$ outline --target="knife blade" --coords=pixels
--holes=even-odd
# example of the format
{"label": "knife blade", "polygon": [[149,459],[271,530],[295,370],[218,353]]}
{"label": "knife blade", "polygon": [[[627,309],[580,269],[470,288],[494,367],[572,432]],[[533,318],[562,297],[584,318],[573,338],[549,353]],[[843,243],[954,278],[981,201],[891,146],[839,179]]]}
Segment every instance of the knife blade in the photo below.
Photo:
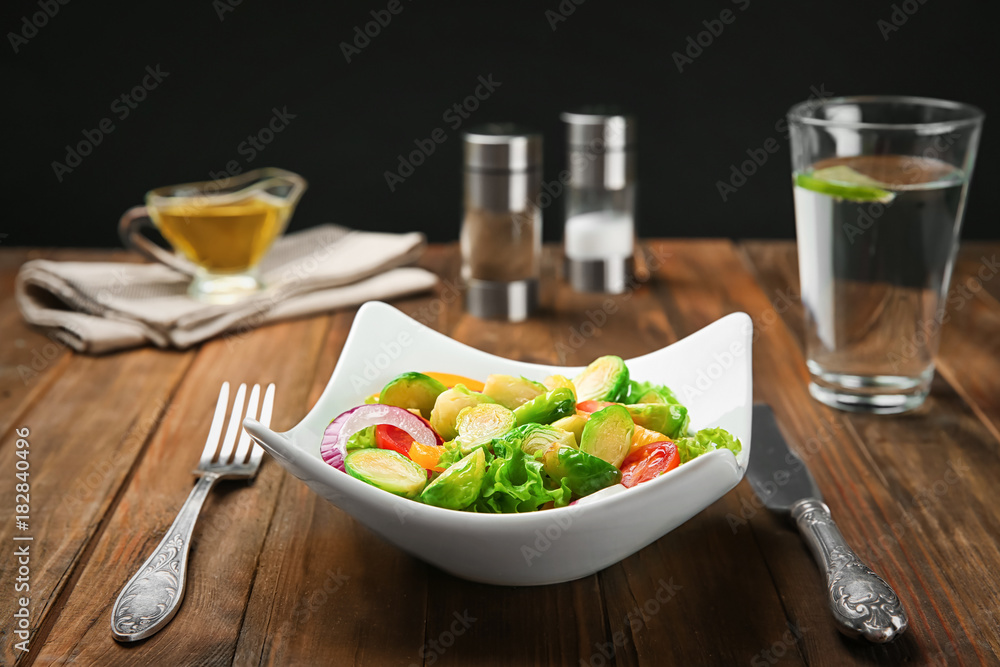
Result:
{"label": "knife blade", "polygon": [[746,476],[755,494],[769,510],[790,518],[795,524],[826,577],[828,604],[842,633],[852,637],[860,637],[876,643],[890,642],[902,634],[908,626],[908,619],[897,595],[889,585],[862,562],[848,544],[831,516],[815,481],[802,459],[788,447],[769,406],[757,403],[753,408],[751,456]]}

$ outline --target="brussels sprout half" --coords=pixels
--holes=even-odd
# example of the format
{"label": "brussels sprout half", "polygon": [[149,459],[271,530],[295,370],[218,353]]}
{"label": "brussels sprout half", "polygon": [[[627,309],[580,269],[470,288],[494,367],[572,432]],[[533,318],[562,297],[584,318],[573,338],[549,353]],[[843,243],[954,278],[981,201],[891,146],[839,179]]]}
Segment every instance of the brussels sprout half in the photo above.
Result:
{"label": "brussels sprout half", "polygon": [[553,449],[564,447],[576,449],[576,441],[572,434],[564,430],[548,425],[530,423],[519,427],[510,433],[505,440],[515,446],[519,446],[524,453],[530,456]]}
{"label": "brussels sprout half", "polygon": [[561,429],[572,434],[577,444],[581,441],[583,429],[589,418],[588,414],[582,414],[578,413],[560,419],[552,423],[553,427]]}
{"label": "brussels sprout half", "polygon": [[429,418],[438,396],[448,388],[442,383],[421,373],[415,372],[408,372],[400,375],[389,382],[381,391],[378,398],[378,403],[409,409],[417,409],[425,419]]}
{"label": "brussels sprout half", "polygon": [[596,359],[573,380],[576,391],[576,397],[579,402],[590,400],[617,402],[621,396],[627,392],[629,387],[629,372],[623,360],[619,356],[607,355]]}
{"label": "brussels sprout half", "polygon": [[487,377],[482,393],[489,396],[502,406],[512,410],[546,392],[546,386],[523,377],[516,377],[509,375],[492,374]]}
{"label": "brussels sprout half", "polygon": [[657,403],[649,403],[647,404],[634,404],[625,406],[629,412],[635,424],[666,435],[671,438],[676,438],[686,434],[689,418],[687,408],[679,404]]}
{"label": "brussels sprout half", "polygon": [[352,476],[385,491],[407,498],[414,498],[420,494],[427,482],[427,472],[411,460],[392,450],[372,448],[365,448],[350,452],[344,461],[345,471]]}
{"label": "brussels sprout half", "polygon": [[567,388],[574,392],[575,397],[576,389],[571,380],[570,380],[564,376],[556,374],[558,375],[547,376],[543,382],[544,386],[550,391],[562,387]]}
{"label": "brussels sprout half", "polygon": [[620,402],[631,404],[666,403],[671,404],[681,404],[672,390],[665,385],[658,385],[648,382],[638,382],[632,379],[629,383],[627,391]]}
{"label": "brussels sprout half", "polygon": [[419,500],[427,504],[447,509],[462,510],[474,502],[479,496],[485,476],[486,468],[485,452],[482,448],[478,448],[451,466],[424,488]]}
{"label": "brussels sprout half", "polygon": [[514,413],[518,425],[529,423],[549,424],[561,418],[575,413],[575,398],[572,391],[566,388],[558,388],[537,397],[515,409]]}
{"label": "brussels sprout half", "polygon": [[542,459],[545,472],[554,479],[564,481],[569,489],[576,495],[582,497],[617,483],[621,480],[621,473],[617,467],[597,457],[580,450],[568,447],[558,447],[546,451]]}
{"label": "brussels sprout half", "polygon": [[456,441],[464,455],[478,447],[489,444],[492,440],[505,434],[516,426],[516,419],[513,412],[500,404],[483,403],[462,409],[457,415],[456,426],[458,433]]}
{"label": "brussels sprout half", "polygon": [[446,442],[455,439],[458,434],[456,426],[459,413],[465,408],[485,403],[494,403],[493,399],[486,395],[468,390],[464,385],[459,384],[451,389],[447,389],[438,395],[430,414],[430,424]]}
{"label": "brussels sprout half", "polygon": [[618,468],[628,453],[634,429],[634,423],[629,412],[624,406],[615,404],[604,408],[592,414],[584,427],[580,444],[580,449],[601,459]]}

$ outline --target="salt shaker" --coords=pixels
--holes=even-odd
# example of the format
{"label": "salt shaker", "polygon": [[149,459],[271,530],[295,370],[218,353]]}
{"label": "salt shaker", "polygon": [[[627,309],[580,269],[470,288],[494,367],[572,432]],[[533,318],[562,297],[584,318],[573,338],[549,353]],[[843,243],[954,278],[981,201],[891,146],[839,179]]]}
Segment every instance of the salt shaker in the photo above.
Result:
{"label": "salt shaker", "polygon": [[586,292],[623,293],[631,281],[634,269],[636,177],[635,152],[635,118],[614,107],[593,106],[563,113],[561,117],[567,127],[569,181],[565,198],[566,219],[564,233],[567,280],[576,291]]}
{"label": "salt shaker", "polygon": [[501,123],[479,126],[464,133],[464,217],[461,230],[462,276],[466,284],[466,310],[477,317],[522,321],[532,314],[538,303],[541,250],[542,215],[537,204],[541,180],[542,158],[542,135],[513,124]]}

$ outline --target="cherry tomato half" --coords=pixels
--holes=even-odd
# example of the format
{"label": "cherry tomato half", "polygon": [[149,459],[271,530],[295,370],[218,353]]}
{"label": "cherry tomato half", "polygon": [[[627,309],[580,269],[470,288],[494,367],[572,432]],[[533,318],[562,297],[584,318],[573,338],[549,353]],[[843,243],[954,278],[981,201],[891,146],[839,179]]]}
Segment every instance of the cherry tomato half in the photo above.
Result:
{"label": "cherry tomato half", "polygon": [[637,449],[627,456],[621,467],[623,485],[630,488],[640,483],[651,480],[679,466],[680,462],[678,450],[672,441],[662,441],[649,444]]}

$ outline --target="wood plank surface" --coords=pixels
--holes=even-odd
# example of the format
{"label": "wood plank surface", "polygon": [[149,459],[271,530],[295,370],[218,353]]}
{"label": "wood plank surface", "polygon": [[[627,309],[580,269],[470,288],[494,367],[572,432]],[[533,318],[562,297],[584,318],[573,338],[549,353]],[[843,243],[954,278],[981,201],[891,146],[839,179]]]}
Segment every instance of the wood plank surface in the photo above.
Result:
{"label": "wood plank surface", "polygon": [[[58,663],[70,657],[84,664],[156,665],[163,664],[228,664],[232,661],[263,544],[286,472],[266,458],[254,483],[222,481],[207,499],[192,539],[188,584],[182,609],[166,629],[148,639],[124,646],[113,641],[110,631],[110,609],[120,589],[158,544],[193,486],[192,469],[197,465],[222,381],[277,384],[274,427],[284,431],[302,417],[315,371],[315,363],[329,323],[322,317],[265,327],[234,340],[222,338],[203,346],[179,386],[170,407],[115,506],[59,616],[36,656],[39,664]],[[84,446],[81,456],[95,456],[100,450]],[[140,353],[130,352],[113,358],[130,359]],[[58,385],[71,392],[73,386],[64,382]]]}
{"label": "wood plank surface", "polygon": [[990,245],[979,243],[961,247],[948,297],[947,321],[942,328],[941,348],[936,360],[939,371],[992,431],[1000,442],[1000,262],[1000,244]]}
{"label": "wood plank surface", "polygon": [[[2,524],[0,539],[11,545],[13,535],[32,536],[31,579],[32,642],[40,649],[39,628],[47,628],[48,613],[59,610],[56,597],[71,580],[73,569],[87,555],[87,546],[130,475],[135,460],[142,454],[148,438],[168,411],[171,396],[186,370],[192,355],[146,349],[131,354],[97,358],[76,357],[43,398],[20,417],[16,427],[30,429],[30,485],[31,516],[28,530],[16,530],[13,521]],[[0,452],[0,468],[13,477],[16,458],[12,440]],[[5,483],[0,489],[0,507],[15,507],[14,483]],[[14,653],[12,643],[4,643],[2,656],[5,664],[14,664],[33,654]],[[17,569],[5,567],[0,574],[2,590],[13,590]],[[12,595],[0,599],[0,618],[10,618],[15,600]],[[94,409],[99,402],[105,409]]]}
{"label": "wood plank surface", "polygon": [[[187,354],[146,349],[93,358],[57,350],[29,383],[16,370],[51,341],[22,322],[11,297],[16,269],[29,256],[103,259],[101,252],[0,249],[0,470],[15,467],[14,427],[31,428],[32,559],[31,652],[15,654],[7,624],[16,602],[0,600],[0,664],[172,665],[343,664],[370,665],[1000,665],[1000,545],[1000,516],[994,491],[1000,468],[1000,283],[995,277],[997,243],[965,244],[958,259],[932,394],[922,409],[894,418],[831,411],[808,396],[794,243],[691,240],[647,242],[641,276],[623,296],[583,295],[558,282],[559,252],[547,248],[541,313],[523,324],[487,322],[465,314],[457,245],[431,245],[419,263],[443,277],[435,291],[393,303],[425,325],[491,353],[538,363],[581,365],[604,353],[635,357],[668,344],[733,311],[746,311],[754,321],[754,396],[773,405],[782,430],[810,466],[844,534],[864,558],[895,587],[910,614],[911,630],[892,646],[871,646],[841,638],[823,604],[823,580],[795,530],[759,508],[746,481],[696,517],[636,554],[593,576],[558,586],[514,588],[473,584],[439,571],[385,543],[266,459],[255,483],[225,483],[212,492],[194,536],[186,601],[170,626],[151,638],[125,647],[110,639],[110,606],[123,584],[154,547],[186,497],[221,381],[277,382],[276,429],[293,426],[317,400],[339,357],[356,308],[215,340]],[[3,566],[0,587],[12,591],[16,568]],[[14,506],[13,486],[0,484],[0,506]],[[17,527],[8,524],[0,534],[10,545]]]}
{"label": "wood plank surface", "polygon": [[[67,261],[89,260],[94,261],[136,261],[135,256],[124,251],[59,249],[44,250],[15,248],[0,251],[0,434],[6,434],[13,424],[23,413],[66,370],[69,350],[63,342],[27,324],[18,311],[14,296],[14,285],[17,273],[24,262],[40,258]],[[10,439],[5,437],[0,443],[2,449]]]}
{"label": "wood plank surface", "polygon": [[[844,532],[871,564],[893,582],[911,613],[911,630],[904,640],[886,650],[929,664],[992,664],[1000,657],[1000,638],[994,602],[1000,595],[996,578],[982,578],[1000,559],[995,537],[1000,531],[1000,514],[997,510],[995,488],[998,443],[995,436],[945,380],[939,376],[924,407],[897,418],[834,412],[813,401],[811,406],[828,420],[829,445],[817,439],[814,471],[835,514]],[[766,243],[745,243],[746,257],[765,293],[799,293],[793,245]],[[781,312],[782,322],[770,329],[797,332],[796,349],[801,350],[801,304],[797,299]],[[786,389],[784,383],[768,382],[769,370],[779,366],[767,362],[764,368],[755,363],[755,388],[769,392]],[[973,326],[960,309],[945,327],[957,336]],[[939,356],[947,364],[954,354],[946,342]],[[867,649],[874,655],[882,649]]]}

